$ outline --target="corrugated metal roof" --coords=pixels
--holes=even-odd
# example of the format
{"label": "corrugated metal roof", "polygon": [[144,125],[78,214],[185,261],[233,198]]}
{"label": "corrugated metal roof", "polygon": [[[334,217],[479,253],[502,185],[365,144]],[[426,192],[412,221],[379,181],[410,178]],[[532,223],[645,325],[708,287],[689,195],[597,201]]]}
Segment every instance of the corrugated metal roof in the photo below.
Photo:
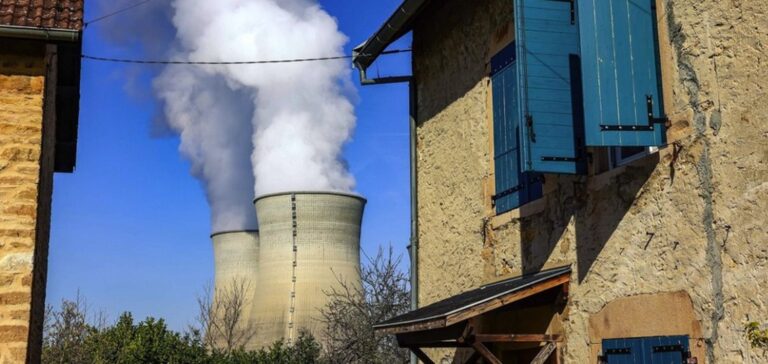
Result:
{"label": "corrugated metal roof", "polygon": [[414,18],[432,1],[428,0],[405,0],[380,28],[377,32],[372,35],[367,41],[355,48],[353,58],[353,62],[358,69],[364,70],[368,68],[385,49],[392,43],[411,30],[412,25]]}
{"label": "corrugated metal roof", "polygon": [[570,265],[538,272],[533,274],[520,276],[482,286],[476,289],[468,291],[393,318],[374,325],[375,329],[384,329],[397,326],[412,325],[440,319],[469,310],[495,299],[518,292],[526,288],[541,284],[564,275],[570,275],[571,270]]}

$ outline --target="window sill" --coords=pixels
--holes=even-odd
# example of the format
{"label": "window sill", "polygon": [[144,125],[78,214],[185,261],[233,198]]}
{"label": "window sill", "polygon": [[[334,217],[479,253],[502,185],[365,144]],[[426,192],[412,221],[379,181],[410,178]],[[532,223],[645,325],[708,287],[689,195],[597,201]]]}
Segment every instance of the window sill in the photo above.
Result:
{"label": "window sill", "polygon": [[531,202],[516,209],[492,216],[490,223],[492,229],[496,230],[511,222],[543,212],[545,210],[547,203],[547,196],[543,196],[543,197]]}

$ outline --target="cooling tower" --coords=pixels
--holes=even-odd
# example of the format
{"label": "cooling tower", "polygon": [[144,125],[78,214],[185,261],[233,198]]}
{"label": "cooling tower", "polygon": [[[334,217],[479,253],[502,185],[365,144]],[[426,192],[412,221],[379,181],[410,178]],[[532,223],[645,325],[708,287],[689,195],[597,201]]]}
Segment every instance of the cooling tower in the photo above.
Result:
{"label": "cooling tower", "polygon": [[[239,322],[239,335],[250,336],[252,341],[256,326],[251,310],[253,306],[253,298],[258,282],[259,236],[258,231],[237,231],[216,233],[210,236],[213,242],[215,271],[214,288],[214,302],[230,294],[235,290],[241,291],[244,297],[243,306],[243,315]],[[245,347],[252,348],[252,343],[248,342]],[[244,290],[238,288],[243,286]]]}
{"label": "cooling tower", "polygon": [[360,228],[365,199],[356,195],[319,192],[297,192],[262,196],[256,199],[255,203],[260,229],[259,285],[256,292],[253,316],[257,323],[256,347],[266,346],[280,339],[290,341],[296,338],[300,330],[308,330],[320,339],[324,327],[320,320],[320,311],[329,300],[324,292],[339,286],[339,277],[358,287],[361,283],[359,269],[360,260],[359,253]]}

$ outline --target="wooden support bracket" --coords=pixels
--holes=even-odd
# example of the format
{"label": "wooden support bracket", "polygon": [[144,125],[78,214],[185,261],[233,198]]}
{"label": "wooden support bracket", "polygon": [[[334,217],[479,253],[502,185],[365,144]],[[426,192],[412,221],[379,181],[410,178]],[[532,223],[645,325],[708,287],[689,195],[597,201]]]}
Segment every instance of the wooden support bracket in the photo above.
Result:
{"label": "wooden support bracket", "polygon": [[472,344],[473,347],[479,355],[483,357],[486,362],[492,364],[502,364],[502,362],[482,343],[478,341]]}
{"label": "wooden support bracket", "polygon": [[409,348],[416,356],[420,360],[426,364],[436,364],[428,357],[420,348],[416,347],[409,347]]}
{"label": "wooden support bracket", "polygon": [[476,364],[478,359],[480,358],[480,356],[479,352],[475,351],[474,351],[470,357],[463,363],[466,364]]}
{"label": "wooden support bracket", "polygon": [[543,364],[551,355],[555,350],[557,344],[550,342],[543,346],[539,352],[534,358],[531,362],[531,364]]}
{"label": "wooden support bracket", "polygon": [[509,343],[516,342],[531,342],[535,343],[548,342],[553,342],[562,341],[561,335],[533,334],[478,334],[473,336],[474,341],[487,342],[505,342]]}

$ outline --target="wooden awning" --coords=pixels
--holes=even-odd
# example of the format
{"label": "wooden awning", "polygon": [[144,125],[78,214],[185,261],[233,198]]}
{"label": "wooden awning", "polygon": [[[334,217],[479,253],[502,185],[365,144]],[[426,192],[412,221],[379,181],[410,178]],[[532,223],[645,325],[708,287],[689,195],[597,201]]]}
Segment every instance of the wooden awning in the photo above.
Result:
{"label": "wooden awning", "polygon": [[516,277],[480,287],[434,303],[375,325],[374,328],[378,331],[397,335],[399,346],[410,348],[424,363],[433,363],[421,349],[426,348],[467,347],[476,350],[467,363],[474,363],[480,356],[490,363],[501,363],[491,352],[485,344],[490,343],[544,343],[537,357],[539,363],[543,363],[552,353],[561,339],[559,335],[549,335],[542,333],[518,334],[486,334],[478,332],[474,324],[474,319],[484,314],[525,299],[555,290],[560,290],[559,297],[566,297],[571,273],[570,266],[541,271],[533,274]]}

